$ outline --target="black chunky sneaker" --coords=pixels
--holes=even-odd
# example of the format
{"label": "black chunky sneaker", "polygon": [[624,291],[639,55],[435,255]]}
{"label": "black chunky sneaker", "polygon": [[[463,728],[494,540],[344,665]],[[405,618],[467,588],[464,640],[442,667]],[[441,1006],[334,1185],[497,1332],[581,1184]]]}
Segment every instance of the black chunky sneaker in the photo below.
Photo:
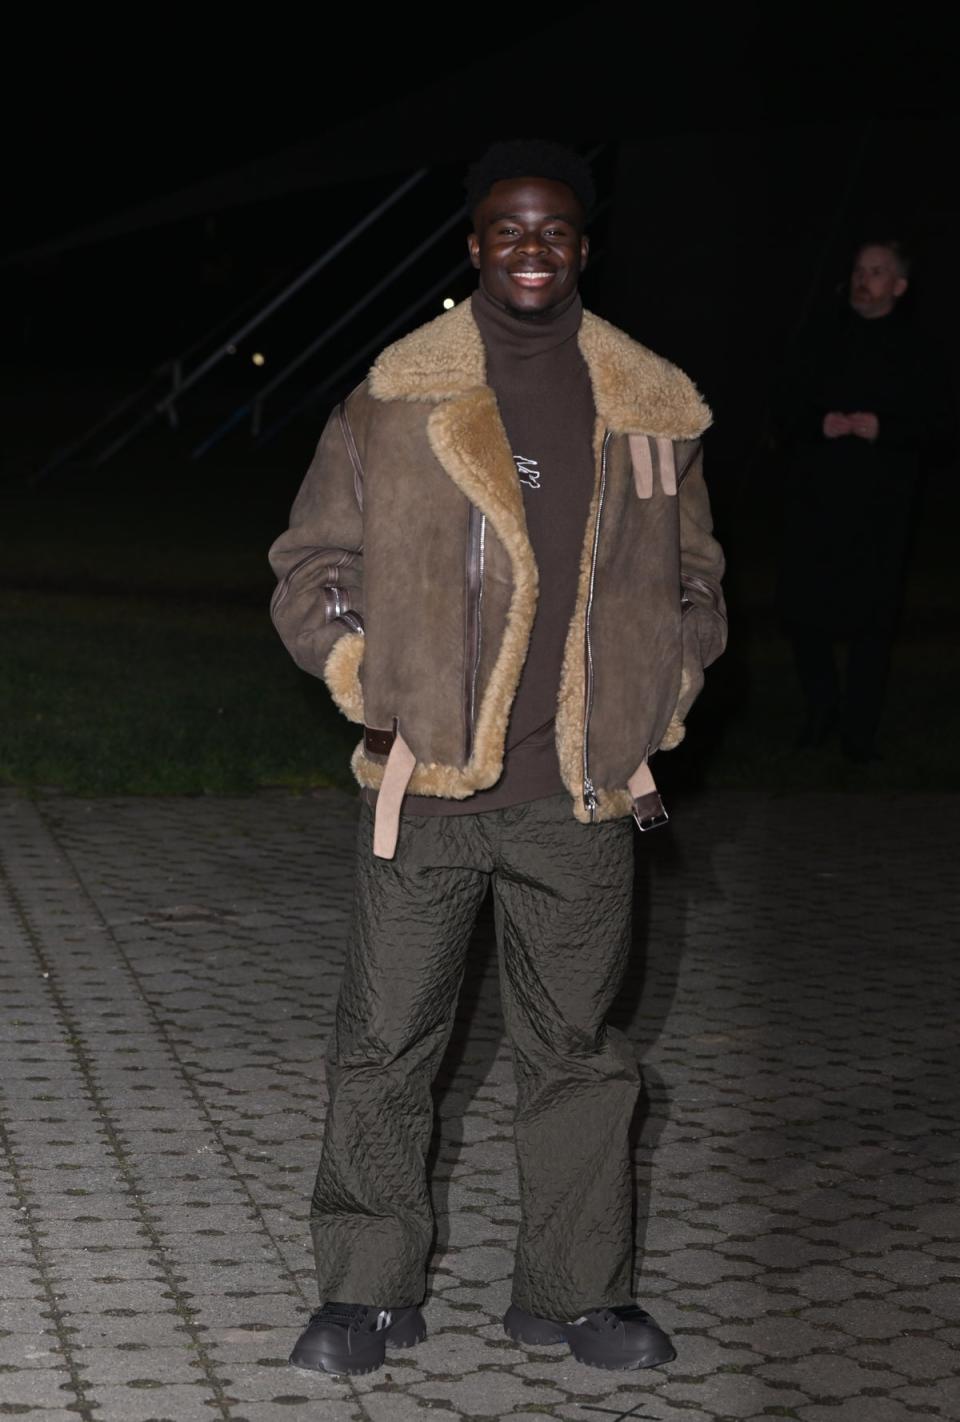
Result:
{"label": "black chunky sneaker", "polygon": [[574,1358],[585,1365],[612,1370],[629,1370],[657,1366],[671,1361],[677,1356],[669,1338],[643,1309],[634,1304],[591,1310],[568,1323],[539,1318],[512,1304],[503,1321],[504,1330],[515,1342],[541,1345],[567,1343]]}
{"label": "black chunky sneaker", "polygon": [[290,1363],[297,1367],[337,1374],[363,1374],[371,1372],[383,1365],[387,1345],[398,1348],[412,1347],[426,1338],[426,1326],[419,1307],[405,1307],[390,1309],[328,1301],[311,1316],[310,1322],[298,1340],[290,1356]]}

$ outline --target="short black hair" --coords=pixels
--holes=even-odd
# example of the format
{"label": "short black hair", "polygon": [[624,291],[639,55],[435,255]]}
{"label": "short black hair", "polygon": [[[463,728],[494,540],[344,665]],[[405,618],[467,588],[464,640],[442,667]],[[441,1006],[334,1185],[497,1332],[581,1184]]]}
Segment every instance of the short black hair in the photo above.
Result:
{"label": "short black hair", "polygon": [[573,191],[583,206],[585,216],[589,215],[595,201],[595,189],[589,162],[575,151],[559,144],[542,140],[511,140],[494,143],[468,170],[464,182],[468,214],[472,217],[478,205],[488,194],[495,183],[505,179],[528,177],[544,178],[563,183]]}

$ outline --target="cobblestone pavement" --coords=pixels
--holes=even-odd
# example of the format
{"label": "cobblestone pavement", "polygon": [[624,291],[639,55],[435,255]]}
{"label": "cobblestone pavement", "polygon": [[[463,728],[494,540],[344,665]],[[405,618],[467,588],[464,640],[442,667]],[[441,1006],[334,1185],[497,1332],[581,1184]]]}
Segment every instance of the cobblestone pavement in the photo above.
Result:
{"label": "cobblestone pavement", "polygon": [[675,1336],[678,1361],[652,1373],[614,1374],[581,1367],[555,1348],[518,1349],[502,1334],[518,1205],[510,1131],[512,1082],[496,1001],[489,916],[478,926],[458,1028],[440,1080],[433,1178],[439,1233],[427,1303],[428,1341],[354,1382],[289,1369],[286,1354],[315,1300],[305,1216],[324,1116],[321,1053],[334,1005],[349,897],[355,802],[328,791],[319,796],[99,802],[0,795],[3,1191],[0,1195],[0,1414],[53,1422],[193,1422],[198,1419],[358,1422],[513,1418],[869,1422],[960,1418],[957,1166],[956,870],[960,799],[714,795],[677,805],[670,829],[640,841],[636,959],[617,1010],[643,1057],[649,1107],[637,1144],[639,1297]]}

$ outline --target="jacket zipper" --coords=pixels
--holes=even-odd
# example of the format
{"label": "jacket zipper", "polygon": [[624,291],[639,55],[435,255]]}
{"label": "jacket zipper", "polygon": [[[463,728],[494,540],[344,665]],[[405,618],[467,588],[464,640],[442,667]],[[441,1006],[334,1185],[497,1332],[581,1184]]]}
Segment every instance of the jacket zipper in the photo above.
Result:
{"label": "jacket zipper", "polygon": [[601,471],[597,513],[595,522],[585,618],[585,699],[583,733],[583,797],[584,807],[589,813],[591,823],[595,821],[598,808],[598,798],[589,771],[589,726],[592,710],[594,690],[594,671],[590,630],[590,621],[594,595],[596,567],[602,511],[605,494],[608,444],[611,437],[610,432],[605,431],[601,455]]}
{"label": "jacket zipper", "polygon": [[469,762],[473,749],[477,694],[482,647],[482,612],[486,517],[472,505],[468,534],[467,567],[466,644],[464,699],[465,725],[465,759]]}

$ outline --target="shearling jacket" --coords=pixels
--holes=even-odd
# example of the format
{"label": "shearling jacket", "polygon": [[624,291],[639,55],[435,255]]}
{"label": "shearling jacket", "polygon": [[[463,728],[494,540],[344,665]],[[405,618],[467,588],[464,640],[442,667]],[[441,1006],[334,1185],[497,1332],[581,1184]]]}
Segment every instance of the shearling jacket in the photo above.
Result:
{"label": "shearling jacket", "polygon": [[[270,609],[280,635],[299,667],[324,678],[339,709],[366,729],[351,762],[360,785],[380,787],[391,747],[401,735],[410,753],[410,792],[462,799],[494,784],[501,773],[506,729],[537,606],[538,572],[526,529],[521,490],[494,393],[485,382],[485,352],[468,301],[385,349],[366,379],[330,417],[293,507],[290,526],[273,545],[269,558],[279,581]],[[725,641],[721,550],[713,535],[699,441],[711,414],[685,373],[586,311],[577,338],[589,372],[596,410],[594,490],[581,553],[577,598],[566,641],[556,712],[556,751],[575,817],[586,823],[627,815],[634,808],[635,774],[656,749],[670,749],[683,737],[683,719]]]}

